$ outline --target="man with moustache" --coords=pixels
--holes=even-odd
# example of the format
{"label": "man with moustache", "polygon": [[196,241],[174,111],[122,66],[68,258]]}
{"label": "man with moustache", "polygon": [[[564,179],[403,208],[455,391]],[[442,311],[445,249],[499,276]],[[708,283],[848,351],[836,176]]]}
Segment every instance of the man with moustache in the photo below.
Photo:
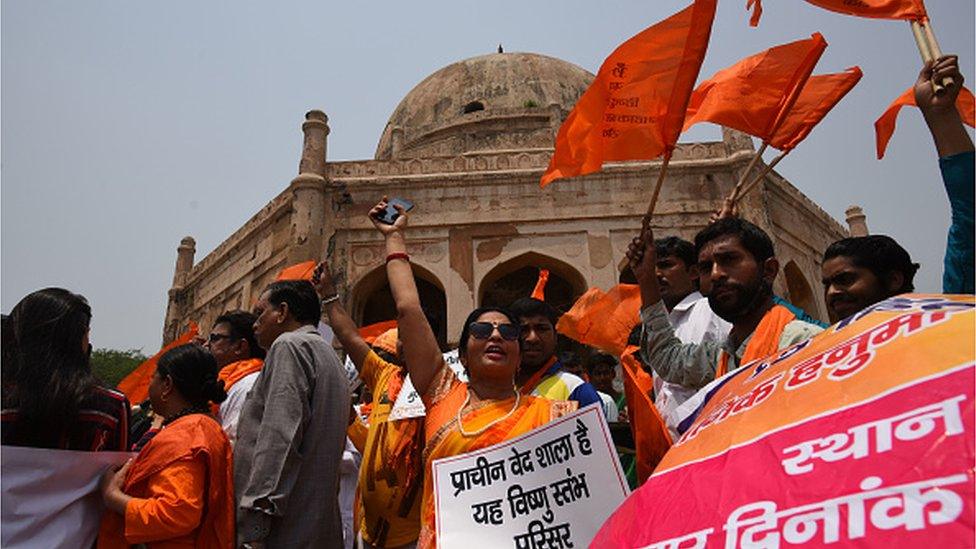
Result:
{"label": "man with moustache", "polygon": [[657,257],[652,230],[648,224],[630,246],[627,255],[640,287],[642,303],[640,315],[642,324],[641,353],[643,362],[665,381],[690,389],[699,389],[711,381],[748,363],[805,340],[821,331],[819,327],[797,319],[789,309],[773,302],[772,282],[780,269],[769,236],[756,225],[738,218],[724,218],[712,223],[695,236],[695,245],[701,286],[708,289],[708,304],[717,315],[733,325],[725,341],[703,341],[699,343],[682,343],[668,319],[668,310],[661,297],[655,270]]}

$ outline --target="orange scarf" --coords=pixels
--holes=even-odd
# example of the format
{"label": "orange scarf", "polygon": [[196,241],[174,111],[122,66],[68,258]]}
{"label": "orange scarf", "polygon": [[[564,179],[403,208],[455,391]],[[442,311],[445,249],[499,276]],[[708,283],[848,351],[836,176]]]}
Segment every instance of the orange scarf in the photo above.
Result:
{"label": "orange scarf", "polygon": [[545,375],[552,367],[558,359],[553,355],[539,370],[532,375],[520,389],[521,395],[528,395],[532,393],[542,380]]}
{"label": "orange scarf", "polygon": [[[233,547],[235,542],[235,509],[233,493],[232,452],[230,444],[220,425],[210,417],[200,414],[194,414],[179,419],[163,428],[142,450],[135,459],[127,474],[122,487],[124,493],[132,493],[136,487],[167,467],[177,462],[189,459],[201,459],[207,466],[206,504],[204,514],[196,531],[195,547]],[[112,512],[105,512],[99,534],[99,548],[130,547],[125,540],[125,516]]]}
{"label": "orange scarf", "polygon": [[[779,305],[774,305],[764,316],[753,333],[741,361],[740,366],[772,354],[779,350],[779,341],[786,325],[795,320],[795,315],[786,307]],[[724,349],[721,353],[715,377],[717,379],[729,373],[729,355]]]}
{"label": "orange scarf", "polygon": [[243,378],[255,372],[260,371],[263,366],[263,360],[258,358],[253,358],[234,362],[222,368],[218,374],[218,380],[224,381],[224,390],[229,391],[231,387]]}

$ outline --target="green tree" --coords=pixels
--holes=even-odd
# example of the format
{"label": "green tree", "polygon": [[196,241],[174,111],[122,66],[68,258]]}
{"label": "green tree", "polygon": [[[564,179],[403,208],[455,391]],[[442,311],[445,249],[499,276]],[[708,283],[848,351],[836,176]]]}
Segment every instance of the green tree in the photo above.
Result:
{"label": "green tree", "polygon": [[91,363],[94,374],[108,385],[113,387],[147,358],[140,349],[119,350],[102,348],[93,350],[91,358]]}

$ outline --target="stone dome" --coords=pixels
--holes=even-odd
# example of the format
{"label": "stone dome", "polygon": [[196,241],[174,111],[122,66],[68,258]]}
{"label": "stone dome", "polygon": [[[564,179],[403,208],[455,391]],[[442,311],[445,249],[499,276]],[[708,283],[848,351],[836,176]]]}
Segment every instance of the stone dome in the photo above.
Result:
{"label": "stone dome", "polygon": [[529,53],[497,53],[467,59],[447,66],[433,73],[412,89],[400,103],[388,121],[377,148],[375,159],[412,158],[438,156],[454,156],[468,152],[552,147],[559,125],[594,78],[591,73],[571,63],[547,56]]}

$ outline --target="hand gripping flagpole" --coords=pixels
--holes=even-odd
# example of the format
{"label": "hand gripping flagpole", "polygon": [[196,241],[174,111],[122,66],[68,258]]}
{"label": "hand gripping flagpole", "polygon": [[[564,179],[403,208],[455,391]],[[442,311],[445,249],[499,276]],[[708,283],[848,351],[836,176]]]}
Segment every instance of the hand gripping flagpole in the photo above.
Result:
{"label": "hand gripping flagpole", "polygon": [[[936,39],[929,20],[921,21],[910,21],[911,29],[922,59],[925,63],[936,60],[942,56],[942,52]],[[947,77],[940,82],[932,81],[933,91],[938,95],[944,93],[946,87],[950,87],[955,84],[951,77]]]}

